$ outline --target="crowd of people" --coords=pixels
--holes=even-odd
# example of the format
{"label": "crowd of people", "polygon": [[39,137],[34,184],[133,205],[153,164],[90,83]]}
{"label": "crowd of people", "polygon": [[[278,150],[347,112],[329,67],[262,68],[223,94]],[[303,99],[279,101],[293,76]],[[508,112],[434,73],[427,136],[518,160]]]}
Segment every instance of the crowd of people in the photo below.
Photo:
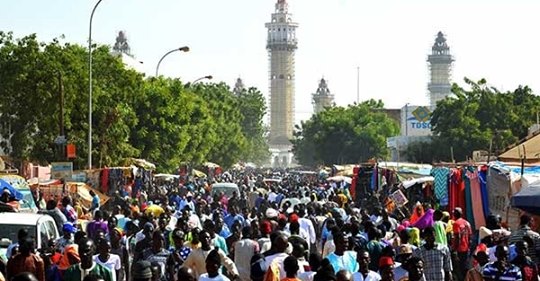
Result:
{"label": "crowd of people", "polygon": [[386,195],[372,196],[369,209],[351,199],[347,185],[294,175],[284,176],[280,181],[264,182],[262,176],[241,174],[236,176],[228,174],[217,181],[236,182],[240,188],[230,194],[213,193],[207,181],[199,180],[144,188],[132,196],[118,193],[102,207],[96,193],[90,209],[86,211],[74,204],[71,196],[65,196],[59,203],[51,199],[40,212],[51,215],[62,233],[60,238],[47,241],[45,248],[35,249],[35,237],[25,229],[20,230],[16,241],[8,247],[7,262],[0,268],[1,280],[27,280],[50,281],[70,280],[139,281],[160,280],[197,281],[327,281],[331,280],[348,281],[415,281],[538,280],[538,265],[540,261],[540,235],[531,228],[533,219],[523,214],[519,227],[512,231],[503,226],[500,217],[493,215],[487,218],[487,225],[475,231],[463,217],[463,210],[456,208],[450,212],[434,208],[428,203],[416,203],[409,214],[401,208],[386,208]]}

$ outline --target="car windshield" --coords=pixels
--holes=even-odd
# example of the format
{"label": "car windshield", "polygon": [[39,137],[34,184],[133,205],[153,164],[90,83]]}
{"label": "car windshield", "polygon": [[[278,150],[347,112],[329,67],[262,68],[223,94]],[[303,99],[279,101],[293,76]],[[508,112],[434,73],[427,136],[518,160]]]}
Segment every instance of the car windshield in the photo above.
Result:
{"label": "car windshield", "polygon": [[20,209],[22,210],[23,209],[32,211],[36,212],[37,211],[37,207],[35,203],[30,189],[25,189],[27,190],[20,190],[20,191],[23,195],[23,200],[19,203],[21,203]]}
{"label": "car windshield", "polygon": [[[12,242],[17,241],[17,235],[18,231],[22,228],[26,228],[30,234],[32,236],[36,236],[36,226],[26,225],[1,224],[0,225],[0,239],[4,242],[6,238],[7,239],[8,239]],[[0,247],[7,247],[7,245],[4,245],[5,243],[0,243]]]}
{"label": "car windshield", "polygon": [[212,189],[212,193],[213,195],[218,194],[221,192],[222,192],[229,198],[233,196],[234,191],[237,191],[238,193],[238,188],[233,187],[217,186]]}

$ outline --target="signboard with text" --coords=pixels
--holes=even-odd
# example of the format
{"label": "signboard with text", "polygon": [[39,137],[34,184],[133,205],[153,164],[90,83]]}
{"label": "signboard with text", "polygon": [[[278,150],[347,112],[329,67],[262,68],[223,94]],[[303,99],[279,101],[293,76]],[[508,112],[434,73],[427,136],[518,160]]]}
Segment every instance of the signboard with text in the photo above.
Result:
{"label": "signboard with text", "polygon": [[51,163],[51,178],[54,179],[64,179],[69,180],[72,178],[73,168],[73,163],[71,162],[55,162]]}
{"label": "signboard with text", "polygon": [[417,106],[407,105],[401,109],[401,136],[427,136],[431,135],[431,110],[426,106]]}

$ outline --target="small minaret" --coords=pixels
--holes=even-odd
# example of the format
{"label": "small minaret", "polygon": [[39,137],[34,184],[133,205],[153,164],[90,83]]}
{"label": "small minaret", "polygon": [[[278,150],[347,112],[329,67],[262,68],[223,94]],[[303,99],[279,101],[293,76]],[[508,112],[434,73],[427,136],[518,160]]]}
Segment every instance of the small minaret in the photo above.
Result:
{"label": "small minaret", "polygon": [[295,51],[297,47],[296,29],[299,25],[292,21],[292,16],[288,11],[288,5],[286,0],[277,0],[274,13],[271,16],[271,22],[266,23],[267,33],[267,43],[266,47],[268,51],[270,66],[269,73],[270,95],[269,103],[270,117],[270,129],[269,142],[270,146],[276,145],[280,146],[285,145],[291,145],[290,140],[293,136],[294,122],[295,82]]}
{"label": "small minaret", "polygon": [[234,94],[238,96],[239,95],[244,91],[245,87],[243,82],[241,78],[238,78],[235,84],[233,91]]}
{"label": "small minaret", "polygon": [[330,93],[326,80],[323,77],[320,81],[318,88],[316,92],[317,93],[312,94],[312,101],[314,108],[314,114],[317,114],[322,111],[327,107],[333,106],[334,104],[334,95]]}
{"label": "small minaret", "polygon": [[428,61],[430,65],[431,79],[428,85],[430,104],[431,108],[434,109],[437,102],[452,94],[451,93],[451,85],[450,80],[452,64],[454,60],[450,53],[450,49],[446,42],[446,38],[442,32],[438,32],[435,42],[432,48],[432,52],[428,57]]}
{"label": "small minaret", "polygon": [[113,47],[113,51],[118,53],[122,53],[127,55],[132,56],[130,47],[128,41],[125,31],[119,31],[119,32],[116,38],[116,41]]}

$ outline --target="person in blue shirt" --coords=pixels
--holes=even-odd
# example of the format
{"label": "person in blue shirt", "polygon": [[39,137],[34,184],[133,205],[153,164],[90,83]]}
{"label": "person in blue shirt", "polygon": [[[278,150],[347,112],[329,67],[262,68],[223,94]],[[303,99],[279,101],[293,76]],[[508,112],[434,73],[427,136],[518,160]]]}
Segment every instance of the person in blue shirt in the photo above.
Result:
{"label": "person in blue shirt", "polygon": [[98,195],[92,190],[90,190],[89,193],[92,197],[92,201],[90,211],[93,214],[94,211],[100,208],[100,199]]}
{"label": "person in blue shirt", "polygon": [[359,266],[357,259],[356,252],[352,251],[348,251],[348,237],[344,233],[340,231],[333,232],[333,237],[335,245],[335,251],[331,253],[326,257],[334,269],[335,273],[339,272],[341,270],[347,270],[350,272],[358,272]]}
{"label": "person in blue shirt", "polygon": [[230,206],[230,213],[226,216],[224,217],[224,221],[228,228],[231,229],[234,222],[236,221],[240,222],[240,225],[244,225],[245,221],[244,217],[242,215],[238,214],[238,210],[237,206]]}

